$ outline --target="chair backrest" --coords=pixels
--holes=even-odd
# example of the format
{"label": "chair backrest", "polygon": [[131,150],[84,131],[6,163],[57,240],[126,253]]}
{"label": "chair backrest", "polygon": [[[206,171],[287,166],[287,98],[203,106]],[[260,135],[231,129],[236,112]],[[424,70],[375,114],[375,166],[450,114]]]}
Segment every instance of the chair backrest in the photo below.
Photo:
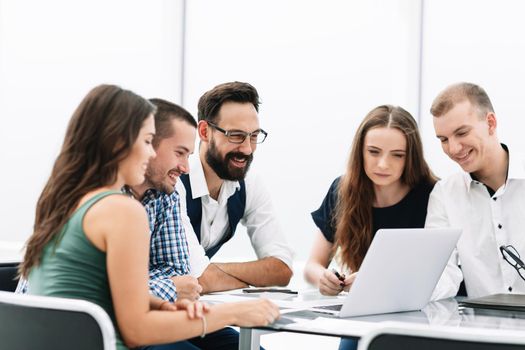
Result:
{"label": "chair backrest", "polygon": [[0,339],[1,347],[7,349],[47,349],[62,350],[115,349],[115,331],[111,320],[105,311],[99,306],[93,303],[82,300],[26,295],[4,292],[0,292]]}
{"label": "chair backrest", "polygon": [[389,325],[372,331],[360,339],[359,343],[358,350],[395,350],[399,349],[408,350],[424,349],[429,350],[445,349],[450,350],[511,350],[524,349],[525,345],[525,336],[522,331],[515,331],[496,329],[483,329],[460,327],[451,327],[407,324],[393,326]]}
{"label": "chair backrest", "polygon": [[18,263],[0,263],[0,291],[15,291],[18,282],[17,275]]}

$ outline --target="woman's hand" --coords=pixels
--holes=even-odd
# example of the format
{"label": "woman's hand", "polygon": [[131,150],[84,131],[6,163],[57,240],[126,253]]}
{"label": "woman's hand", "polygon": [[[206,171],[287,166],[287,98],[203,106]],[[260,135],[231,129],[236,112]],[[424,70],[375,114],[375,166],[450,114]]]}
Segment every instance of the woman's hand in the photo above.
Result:
{"label": "woman's hand", "polygon": [[345,280],[340,280],[332,270],[325,269],[319,281],[319,290],[322,295],[326,295],[331,296],[337,295],[346,287]]}
{"label": "woman's hand", "polygon": [[349,292],[357,276],[357,272],[355,272],[351,274],[344,279],[344,290],[347,292]]}
{"label": "woman's hand", "polygon": [[234,314],[235,320],[235,325],[242,327],[248,327],[265,326],[274,322],[280,317],[280,314],[278,306],[266,299],[261,298],[256,300],[250,301],[239,302],[228,304],[222,304],[231,308]]}
{"label": "woman's hand", "polygon": [[168,303],[163,303],[161,310],[173,311],[180,310],[186,310],[187,315],[191,319],[198,318],[198,319],[202,318],[204,314],[210,310],[210,306],[206,303],[201,302],[197,301],[191,301],[187,299],[177,299],[174,303],[170,303],[169,309],[162,308]]}

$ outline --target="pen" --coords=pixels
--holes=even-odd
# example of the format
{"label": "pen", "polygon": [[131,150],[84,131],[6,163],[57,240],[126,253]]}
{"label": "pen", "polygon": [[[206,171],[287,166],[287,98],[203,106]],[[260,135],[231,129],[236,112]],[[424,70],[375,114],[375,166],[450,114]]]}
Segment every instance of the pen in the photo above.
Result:
{"label": "pen", "polygon": [[342,275],[337,272],[337,270],[333,269],[332,270],[332,271],[339,280],[340,282],[341,280],[340,286],[343,287],[345,286],[344,282],[345,278],[344,274]]}

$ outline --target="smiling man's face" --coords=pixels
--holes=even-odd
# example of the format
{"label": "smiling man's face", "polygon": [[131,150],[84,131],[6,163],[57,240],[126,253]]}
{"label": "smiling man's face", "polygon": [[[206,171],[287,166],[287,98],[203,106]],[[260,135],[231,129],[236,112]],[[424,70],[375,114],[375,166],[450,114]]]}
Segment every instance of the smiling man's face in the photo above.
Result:
{"label": "smiling man's face", "polygon": [[[227,136],[221,132],[208,125],[208,131],[210,134],[209,140],[206,145],[205,159],[209,166],[217,175],[220,179],[235,181],[244,179],[248,171],[253,158],[253,154],[257,147],[257,143],[252,143],[247,136],[243,143],[238,144],[230,142]],[[217,126],[226,131],[242,131],[248,133],[259,130],[259,123],[257,111],[252,103],[225,102],[221,107],[216,120]]]}
{"label": "smiling man's face", "polygon": [[165,193],[170,194],[174,191],[175,184],[179,176],[185,173],[189,172],[188,157],[194,152],[196,132],[196,128],[183,120],[173,118],[172,122],[173,134],[169,137],[161,140],[156,148],[156,157],[150,161],[145,175],[147,184],[149,188],[154,188]]}
{"label": "smiling man's face", "polygon": [[464,171],[470,173],[478,172],[491,165],[485,164],[487,158],[485,155],[490,144],[489,140],[495,126],[495,114],[491,112],[484,114],[467,100],[458,103],[449,111],[441,116],[432,118],[434,125],[436,136],[440,141],[444,152],[454,161],[459,164]]}

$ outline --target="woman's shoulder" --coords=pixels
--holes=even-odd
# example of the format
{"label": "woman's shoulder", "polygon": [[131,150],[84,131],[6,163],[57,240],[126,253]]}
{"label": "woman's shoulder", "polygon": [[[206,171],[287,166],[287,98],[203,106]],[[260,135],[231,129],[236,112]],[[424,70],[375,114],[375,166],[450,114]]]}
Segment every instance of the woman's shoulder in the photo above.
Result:
{"label": "woman's shoulder", "polygon": [[423,181],[422,181],[412,188],[410,197],[417,201],[421,201],[428,202],[428,199],[435,185],[435,182],[425,180]]}
{"label": "woman's shoulder", "polygon": [[119,221],[131,221],[135,218],[139,218],[145,214],[145,210],[140,202],[123,193],[113,192],[115,193],[109,193],[98,201],[89,209],[91,218],[98,219],[109,219],[114,222]]}
{"label": "woman's shoulder", "polygon": [[339,175],[341,176],[336,177],[332,182],[329,189],[329,192],[333,192],[337,193],[341,180],[343,176],[344,175]]}

